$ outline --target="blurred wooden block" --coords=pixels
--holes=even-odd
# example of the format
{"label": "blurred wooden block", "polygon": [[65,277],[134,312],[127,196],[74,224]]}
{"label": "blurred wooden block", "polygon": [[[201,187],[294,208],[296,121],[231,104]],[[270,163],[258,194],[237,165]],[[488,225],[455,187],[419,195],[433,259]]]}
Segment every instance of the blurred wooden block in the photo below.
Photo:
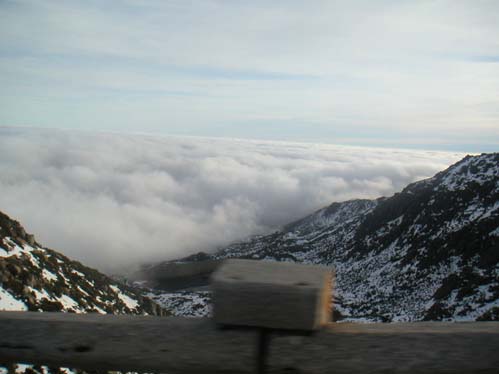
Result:
{"label": "blurred wooden block", "polygon": [[216,323],[224,325],[247,326],[276,329],[311,331],[316,330],[330,321],[331,309],[331,286],[333,274],[332,270],[325,267],[281,262],[245,260],[228,260],[212,275],[212,288],[214,292],[214,318]]}

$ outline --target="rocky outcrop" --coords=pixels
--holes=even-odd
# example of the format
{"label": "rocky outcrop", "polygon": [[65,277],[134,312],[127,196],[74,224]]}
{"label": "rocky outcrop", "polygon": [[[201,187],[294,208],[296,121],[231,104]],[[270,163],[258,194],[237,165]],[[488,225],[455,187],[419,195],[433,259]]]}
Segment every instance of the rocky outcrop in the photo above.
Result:
{"label": "rocky outcrop", "polygon": [[113,280],[94,269],[87,267],[76,261],[72,261],[60,253],[50,249],[42,247],[35,239],[33,235],[27,234],[21,224],[0,212],[0,310],[59,311],[81,313],[140,314],[164,315],[168,313],[151,300],[133,288]]}

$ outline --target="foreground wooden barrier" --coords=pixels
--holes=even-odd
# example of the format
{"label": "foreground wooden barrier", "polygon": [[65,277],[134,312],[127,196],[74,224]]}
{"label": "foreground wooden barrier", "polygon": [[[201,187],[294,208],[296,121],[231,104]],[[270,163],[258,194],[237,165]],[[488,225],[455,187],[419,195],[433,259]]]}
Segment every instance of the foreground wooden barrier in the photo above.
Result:
{"label": "foreground wooden barrier", "polygon": [[431,322],[415,322],[413,323],[394,323],[364,324],[342,323],[332,324],[322,331],[307,337],[295,337],[274,335],[269,345],[269,364],[273,372],[284,372],[287,367],[290,373],[447,373],[499,373],[499,322],[475,322],[453,323]]}
{"label": "foreground wooden barrier", "polygon": [[464,373],[497,373],[499,366],[499,322],[447,323],[432,322],[426,323],[368,324],[335,323],[314,334],[298,336],[279,331],[246,329],[221,329],[210,319],[199,319],[128,316],[86,315],[26,312],[0,312],[0,362],[20,362],[96,370],[112,370],[173,373],[254,373],[261,369],[261,353],[266,355],[266,370],[270,373],[419,373],[427,372]]}
{"label": "foreground wooden barrier", "polygon": [[234,260],[225,263],[213,277],[215,319],[192,319],[168,317],[64,314],[60,313],[0,312],[0,364],[15,362],[84,369],[95,372],[109,370],[191,374],[258,373],[444,373],[499,373],[499,322],[453,323],[345,324],[327,324],[332,270],[321,267]]}
{"label": "foreground wooden barrier", "polygon": [[255,331],[218,330],[210,319],[195,319],[168,317],[80,314],[23,312],[0,312],[0,362],[17,362],[79,368],[93,370],[113,370],[146,372],[189,373],[254,373],[256,349],[259,334]]}

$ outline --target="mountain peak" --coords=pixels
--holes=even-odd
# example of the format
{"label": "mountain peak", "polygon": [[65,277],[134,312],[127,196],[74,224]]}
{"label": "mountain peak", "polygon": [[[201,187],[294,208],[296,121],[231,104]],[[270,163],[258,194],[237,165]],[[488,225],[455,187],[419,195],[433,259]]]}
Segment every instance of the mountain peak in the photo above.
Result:
{"label": "mountain peak", "polygon": [[494,182],[499,174],[499,153],[493,153],[485,154],[485,153],[478,156],[467,156],[462,160],[436,176],[439,180],[439,187],[452,191],[459,190],[465,190],[473,184],[479,185],[483,185],[486,183]]}

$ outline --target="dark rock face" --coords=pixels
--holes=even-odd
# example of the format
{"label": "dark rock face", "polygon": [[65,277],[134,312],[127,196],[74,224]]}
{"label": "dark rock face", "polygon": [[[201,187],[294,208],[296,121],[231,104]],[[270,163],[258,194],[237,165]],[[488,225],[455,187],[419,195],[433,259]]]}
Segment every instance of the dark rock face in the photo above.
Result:
{"label": "dark rock face", "polygon": [[335,300],[338,318],[379,321],[446,320],[493,320],[498,318],[499,302],[499,153],[467,157],[431,178],[408,185],[404,190],[391,197],[372,200],[355,200],[333,204],[287,226],[281,231],[232,245],[210,256],[211,259],[246,258],[301,262],[328,265],[336,268],[337,282]]}
{"label": "dark rock face", "polygon": [[128,286],[115,282],[103,274],[68,258],[57,252],[41,246],[32,235],[27,234],[24,229],[19,223],[0,212],[0,309],[40,311],[62,311],[80,313],[145,314],[161,315],[167,313],[153,302]]}
{"label": "dark rock face", "polygon": [[204,260],[203,256],[191,257],[181,262],[166,262],[151,266],[146,266],[141,270],[132,276],[133,279],[145,280],[148,287],[168,291],[185,290],[185,289],[202,287],[208,285],[210,277],[221,262],[216,260]]}

